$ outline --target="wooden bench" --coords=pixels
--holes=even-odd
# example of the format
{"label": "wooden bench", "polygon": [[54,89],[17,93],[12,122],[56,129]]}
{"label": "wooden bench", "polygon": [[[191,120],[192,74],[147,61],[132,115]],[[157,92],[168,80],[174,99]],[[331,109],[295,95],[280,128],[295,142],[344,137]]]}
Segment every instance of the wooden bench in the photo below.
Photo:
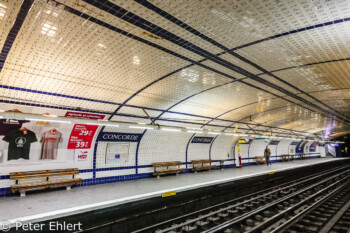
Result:
{"label": "wooden bench", "polygon": [[[157,175],[157,179],[159,179],[160,175],[165,174],[170,174],[174,173],[177,175],[182,171],[187,170],[184,168],[180,168],[180,165],[183,164],[179,161],[174,161],[170,162],[162,162],[154,163],[153,162],[152,167],[154,167],[154,175]],[[158,169],[157,171],[157,168],[163,168],[161,167],[165,168],[166,166],[166,169]],[[178,167],[176,168],[168,168],[170,167]]]}
{"label": "wooden bench", "polygon": [[[10,180],[16,180],[16,184],[11,186],[11,191],[14,192],[19,191],[21,196],[25,196],[25,192],[31,190],[59,187],[66,186],[68,191],[72,185],[83,182],[81,178],[74,178],[75,175],[79,174],[79,170],[76,168],[71,169],[67,169],[47,170],[34,171],[24,172],[16,172],[10,173]],[[19,184],[19,180],[41,179],[45,178],[47,181],[37,181]],[[72,176],[72,178],[70,179],[54,180],[50,181],[49,178],[52,177],[57,177],[60,176]]]}
{"label": "wooden bench", "polygon": [[265,164],[266,162],[266,160],[264,156],[257,156],[256,159],[256,163],[257,165],[261,164]]}
{"label": "wooden bench", "polygon": [[282,161],[290,161],[294,159],[294,155],[284,154],[285,155],[281,155],[282,159]]}
{"label": "wooden bench", "polygon": [[[202,170],[208,170],[210,171],[211,169],[216,167],[216,165],[212,165],[210,164],[214,161],[210,160],[192,160],[193,168],[192,170],[196,172],[197,174],[197,171]],[[210,165],[205,165],[205,164],[209,164]],[[196,164],[200,164],[201,165],[199,165]],[[196,166],[194,165],[198,165],[197,166]]]}
{"label": "wooden bench", "polygon": [[299,160],[300,159],[303,160],[301,159],[306,159],[306,155],[304,154],[296,154],[299,156]]}

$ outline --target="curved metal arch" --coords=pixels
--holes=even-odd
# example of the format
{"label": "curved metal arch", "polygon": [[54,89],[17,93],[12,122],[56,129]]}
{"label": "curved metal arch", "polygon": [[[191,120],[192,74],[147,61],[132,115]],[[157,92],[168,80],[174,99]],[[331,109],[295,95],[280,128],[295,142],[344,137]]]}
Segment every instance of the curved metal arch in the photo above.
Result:
{"label": "curved metal arch", "polygon": [[[321,104],[325,106],[342,116],[347,117],[335,109],[331,107],[314,97],[305,92],[299,88],[288,82],[284,80],[255,63],[244,57],[236,53],[231,49],[228,48],[222,44],[211,38],[203,34],[184,22],[175,17],[151,3],[147,0],[134,0],[145,7],[153,11],[164,18],[186,30],[191,33],[199,37],[217,47],[224,50],[227,53],[254,67],[259,70],[268,75],[306,95],[310,98]],[[324,23],[319,25],[322,27],[339,23],[346,22],[343,19]],[[307,27],[299,29],[288,32],[288,35],[298,32],[314,29],[314,27]],[[281,37],[285,33],[279,34]],[[240,68],[243,70],[245,69]],[[282,87],[279,88],[283,89]]]}
{"label": "curved metal arch", "polygon": [[[326,113],[333,113],[321,108],[313,103],[302,98],[277,85],[265,80],[261,80],[255,75],[205,50],[193,44],[158,26],[128,11],[109,1],[105,1],[97,0],[96,1],[90,0],[82,0],[104,11],[107,11],[113,15],[117,17],[122,18],[128,22],[133,24],[138,27],[142,28],[152,33],[168,40],[173,43],[181,45],[184,48],[188,50],[215,62],[241,74],[245,75],[245,74],[256,81],[260,82],[265,85],[272,87],[277,90],[290,96],[295,99],[302,101],[310,106],[315,107]],[[233,52],[229,52],[230,54],[235,56],[247,63],[251,62],[250,61]],[[213,43],[217,46],[222,46],[217,42],[211,39],[210,43]],[[255,63],[250,64],[258,67]],[[258,68],[262,71],[262,66]],[[326,106],[325,104],[319,101],[321,104]],[[327,108],[332,109],[328,105]],[[116,110],[113,114],[117,114]],[[279,81],[284,82],[284,79]],[[334,111],[341,115],[343,114]],[[285,84],[290,85],[289,82]],[[226,50],[230,50],[228,49],[225,47]],[[290,32],[286,34],[293,33]],[[349,120],[344,119],[345,121]],[[277,76],[274,78],[278,78]],[[270,76],[274,77],[273,75]]]}
{"label": "curved metal arch", "polygon": [[[239,80],[235,80],[229,82],[212,87],[201,91],[191,95],[179,101],[171,106],[165,110],[160,113],[155,119],[154,117],[154,121],[158,120],[162,115],[166,113],[170,110],[176,106],[189,99],[193,97],[208,91],[227,85],[231,84]],[[295,66],[288,67],[276,70],[270,71],[271,72],[275,72],[298,68],[308,66],[322,64],[330,63],[333,62],[346,61],[350,60],[350,58],[345,58],[343,59],[333,60],[318,62],[306,64]],[[239,79],[242,80],[247,79],[247,77],[246,77]],[[234,110],[240,109],[238,108],[242,107],[245,107],[245,105],[243,106],[241,106]],[[256,75],[260,75],[259,76],[264,74],[266,73],[261,73]],[[275,97],[277,98],[271,98],[274,99],[279,99],[279,97]],[[315,92],[308,92],[309,94]],[[252,103],[253,104],[257,102]]]}

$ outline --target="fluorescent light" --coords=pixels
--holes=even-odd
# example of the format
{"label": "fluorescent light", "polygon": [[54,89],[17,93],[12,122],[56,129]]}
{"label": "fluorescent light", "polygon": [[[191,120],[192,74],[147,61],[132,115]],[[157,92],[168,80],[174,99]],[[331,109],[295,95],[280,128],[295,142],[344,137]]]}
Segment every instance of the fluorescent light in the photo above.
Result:
{"label": "fluorescent light", "polygon": [[53,120],[41,119],[29,118],[25,118],[26,120],[37,121],[42,121],[51,122],[64,123],[68,123],[69,124],[73,122],[69,121],[65,121]]}
{"label": "fluorescent light", "polygon": [[151,127],[150,127],[136,126],[129,126],[129,128],[138,129],[155,129]]}
{"label": "fluorescent light", "polygon": [[180,132],[182,131],[179,129],[175,129],[165,128],[161,128],[161,130],[167,131]]}
{"label": "fluorescent light", "polygon": [[57,115],[49,114],[43,114],[43,116],[50,117],[59,117]]}
{"label": "fluorescent light", "polygon": [[195,131],[199,130],[197,131],[203,131],[203,129],[199,128],[190,127],[186,127],[186,129],[197,130]]}
{"label": "fluorescent light", "polygon": [[0,116],[0,118],[5,118],[2,116]]}
{"label": "fluorescent light", "polygon": [[[115,127],[119,127],[119,125],[110,124],[96,123],[84,123],[87,124],[92,125],[107,126]],[[83,122],[82,124],[84,124]]]}
{"label": "fluorescent light", "polygon": [[229,133],[225,133],[226,136],[237,136],[235,134]]}
{"label": "fluorescent light", "polygon": [[186,132],[190,133],[194,133],[201,134],[204,132],[198,131],[189,130]]}
{"label": "fluorescent light", "polygon": [[208,132],[208,134],[217,135],[221,134],[222,133],[212,132]]}
{"label": "fluorescent light", "polygon": [[246,134],[237,134],[240,136],[249,136]]}

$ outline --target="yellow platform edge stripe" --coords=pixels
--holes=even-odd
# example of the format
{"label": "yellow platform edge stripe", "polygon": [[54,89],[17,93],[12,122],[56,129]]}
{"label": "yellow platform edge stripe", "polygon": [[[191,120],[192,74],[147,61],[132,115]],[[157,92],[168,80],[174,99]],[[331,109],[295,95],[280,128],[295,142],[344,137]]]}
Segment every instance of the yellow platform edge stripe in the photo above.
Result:
{"label": "yellow platform edge stripe", "polygon": [[166,192],[162,194],[162,197],[167,197],[176,195],[176,191],[169,191],[171,192]]}

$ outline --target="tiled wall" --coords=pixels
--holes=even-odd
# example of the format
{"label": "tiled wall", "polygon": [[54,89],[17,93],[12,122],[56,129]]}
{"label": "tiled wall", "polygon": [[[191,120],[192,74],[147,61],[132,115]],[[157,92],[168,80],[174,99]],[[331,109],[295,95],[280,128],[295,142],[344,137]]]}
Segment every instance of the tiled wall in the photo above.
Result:
{"label": "tiled wall", "polygon": [[[214,164],[219,165],[218,160],[225,160],[224,165],[227,167],[236,167],[238,155],[236,140],[239,138],[220,135],[218,136],[213,136],[214,140],[210,143],[206,144],[202,143],[190,143],[194,135],[186,132],[169,132],[157,130],[125,130],[113,128],[105,128],[103,132],[115,132],[144,133],[141,142],[130,142],[129,155],[128,163],[123,162],[117,165],[105,165],[105,154],[107,142],[98,142],[94,156],[95,166],[90,169],[81,170],[81,172],[77,177],[83,178],[83,183],[77,186],[81,186],[117,182],[152,177],[153,169],[151,164],[155,162],[178,161],[182,162],[181,167],[187,168],[186,172],[189,172],[192,167],[190,163],[193,160],[210,158],[215,161]],[[240,144],[243,165],[249,165],[254,164],[256,156],[262,156],[268,141],[260,140],[254,140],[249,144]],[[272,153],[272,161],[276,162],[280,160],[280,155],[288,153],[291,140],[283,140],[277,145],[270,145],[269,147]],[[8,180],[8,176],[2,176],[0,180],[0,196],[9,195],[9,186],[14,182]],[[308,154],[309,157],[320,157],[321,153],[325,147],[317,147],[315,153]]]}

